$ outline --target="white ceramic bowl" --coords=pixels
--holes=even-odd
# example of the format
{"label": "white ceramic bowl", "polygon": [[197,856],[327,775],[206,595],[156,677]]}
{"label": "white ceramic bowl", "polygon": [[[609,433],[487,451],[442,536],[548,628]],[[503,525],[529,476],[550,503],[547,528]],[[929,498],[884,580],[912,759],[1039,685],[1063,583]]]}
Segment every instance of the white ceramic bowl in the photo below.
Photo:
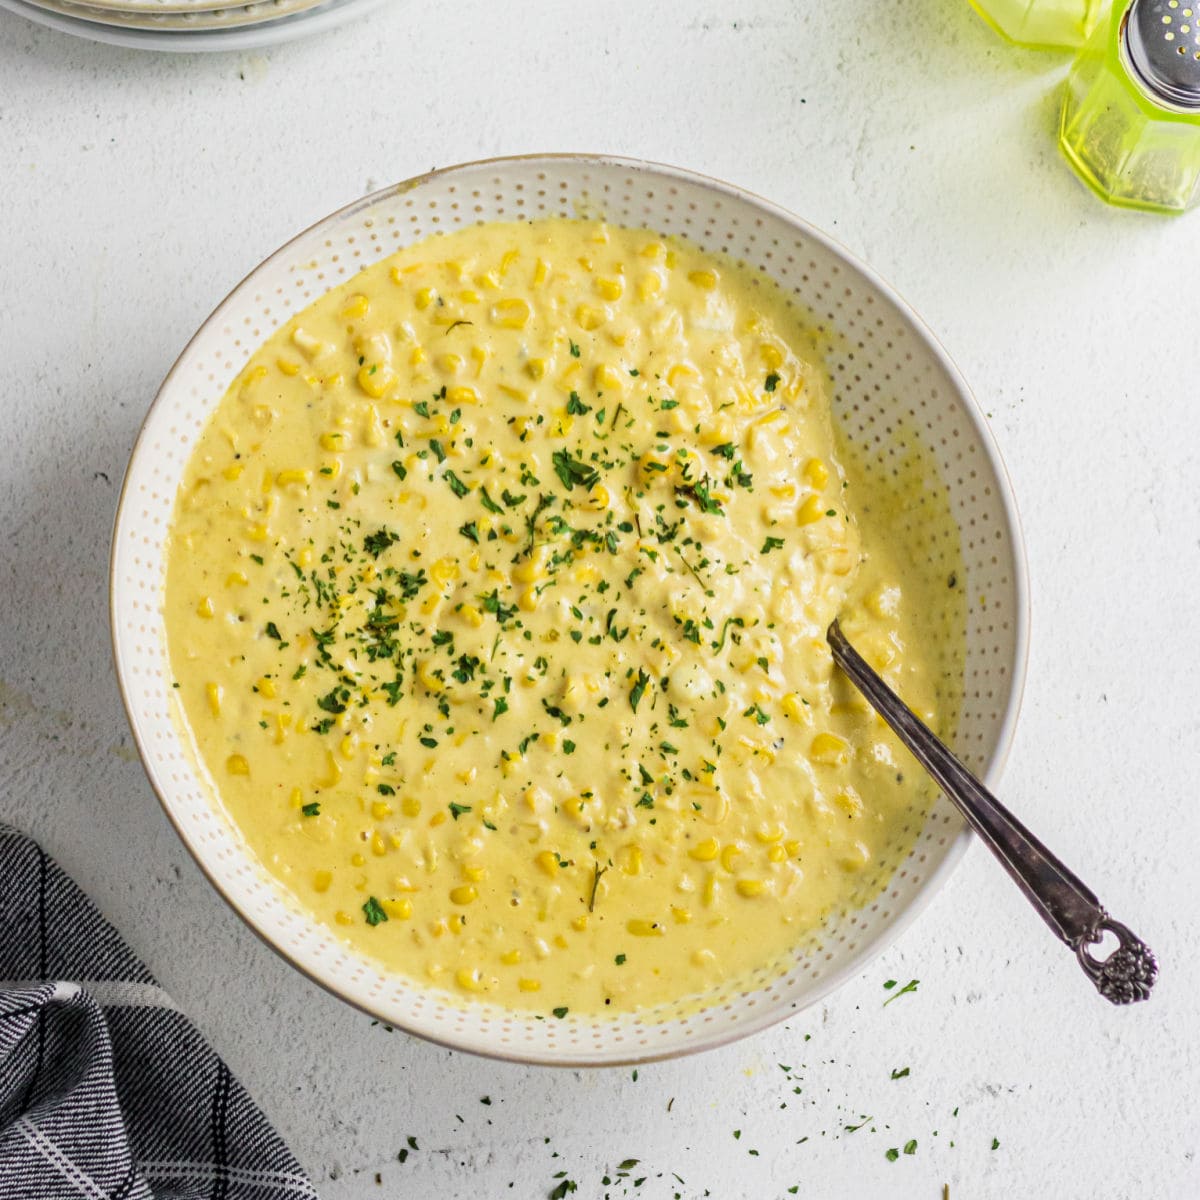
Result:
{"label": "white ceramic bowl", "polygon": [[[961,376],[924,325],[884,282],[827,237],[784,210],[732,186],[676,169],[642,162],[591,156],[540,156],[475,163],[437,171],[358,201],[298,236],[251,273],[206,321],[168,375],[140,433],[125,479],[114,537],[111,567],[112,628],[118,674],[139,752],[168,816],[212,883],[258,934],[313,980],[383,1021],[451,1047],[527,1062],[591,1065],[644,1061],[711,1047],[765,1028],[818,1000],[854,974],[913,918],[960,859],[969,837],[950,804],[939,798],[909,854],[873,905],[834,917],[818,951],[804,956],[788,974],[731,985],[700,1013],[676,1005],[624,1018],[546,1020],[481,1004],[465,1008],[428,988],[382,971],[312,919],[264,871],[215,801],[171,717],[171,680],[163,627],[164,546],[179,480],[204,423],[252,352],[289,317],[355,272],[417,239],[475,221],[600,213],[613,222],[677,234],[765,269],[833,334],[826,360],[835,385],[832,402],[844,434],[876,471],[896,470],[913,430],[937,462],[961,536],[967,597],[987,600],[969,605],[962,715],[954,747],[971,767],[993,781],[1007,751],[1019,704],[1026,660],[1028,600],[1023,546],[1009,482],[987,427]],[[931,562],[942,553],[936,536],[925,538]]]}

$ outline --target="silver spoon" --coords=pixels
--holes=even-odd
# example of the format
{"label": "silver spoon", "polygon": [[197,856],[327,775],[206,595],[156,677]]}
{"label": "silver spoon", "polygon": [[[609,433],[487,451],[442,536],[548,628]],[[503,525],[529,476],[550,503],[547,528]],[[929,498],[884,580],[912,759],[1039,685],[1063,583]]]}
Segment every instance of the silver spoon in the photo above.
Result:
{"label": "silver spoon", "polygon": [[[1104,998],[1119,1005],[1147,999],[1159,971],[1154,953],[1124,925],[1110,918],[1093,893],[974,777],[928,727],[924,725],[849,643],[835,618],[826,633],[834,659],[961,812],[973,829],[979,834],[1057,937],[1074,951],[1081,966]],[[1088,948],[1102,941],[1106,932],[1115,936],[1118,945],[1106,959],[1096,959]]]}

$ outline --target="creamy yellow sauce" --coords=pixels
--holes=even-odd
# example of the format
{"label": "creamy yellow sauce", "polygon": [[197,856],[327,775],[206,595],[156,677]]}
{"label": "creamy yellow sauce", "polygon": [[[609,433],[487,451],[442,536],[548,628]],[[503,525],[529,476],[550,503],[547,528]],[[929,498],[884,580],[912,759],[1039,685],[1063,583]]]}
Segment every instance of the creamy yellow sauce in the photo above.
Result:
{"label": "creamy yellow sauce", "polygon": [[847,482],[836,451],[824,380],[782,295],[766,278],[679,242],[592,221],[483,225],[417,244],[359,274],[289,322],[254,355],[206,426],[182,484],[170,539],[165,600],[168,638],[182,716],[222,804],[263,863],[314,916],[391,969],[454,994],[540,1011],[622,1012],[702,994],[760,971],[783,971],[830,912],[869,901],[917,833],[932,793],[889,733],[834,669],[823,635],[834,615],[910,704],[936,725],[954,721],[957,685],[923,649],[958,620],[895,534],[896,499]]}

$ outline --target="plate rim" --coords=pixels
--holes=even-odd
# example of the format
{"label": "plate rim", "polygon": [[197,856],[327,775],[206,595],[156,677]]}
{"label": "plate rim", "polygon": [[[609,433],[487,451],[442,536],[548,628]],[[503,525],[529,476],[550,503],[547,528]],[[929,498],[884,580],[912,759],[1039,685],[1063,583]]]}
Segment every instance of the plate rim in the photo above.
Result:
{"label": "plate rim", "polygon": [[632,1066],[691,1056],[757,1035],[815,1006],[859,974],[905,933],[945,887],[975,836],[964,820],[941,862],[921,884],[909,903],[880,932],[817,985],[802,1005],[771,1010],[720,1034],[670,1049],[612,1057],[545,1051],[532,1052],[470,1047],[382,1015],[287,955],[217,880],[172,811],[149,761],[122,671],[122,634],[118,626],[116,602],[118,539],[129,499],[129,481],[155,410],[195,343],[220,317],[250,279],[285,255],[298,242],[393,195],[406,193],[433,179],[473,168],[539,163],[611,166],[650,173],[710,188],[738,201],[747,200],[789,223],[859,272],[916,327],[952,382],[963,411],[975,431],[996,479],[1011,543],[1014,579],[1014,642],[1008,699],[994,745],[980,777],[994,791],[1011,752],[1025,695],[1030,651],[1031,599],[1027,549],[1012,478],[980,404],[958,366],[923,317],[879,273],[838,240],[790,210],[746,188],[703,173],[651,160],[617,155],[580,152],[538,152],[465,161],[427,171],[358,198],[309,224],[253,266],[228,292],[197,328],[166,373],[139,427],[121,482],[110,545],[108,591],[110,643],[118,690],[143,770],[167,819],[209,884],[256,936],[301,975],[364,1014],[429,1043],[459,1052],[511,1063],[576,1069]]}
{"label": "plate rim", "polygon": [[139,51],[160,51],[170,53],[204,53],[243,52],[287,43],[335,29],[353,18],[364,16],[383,5],[386,0],[328,0],[330,7],[319,7],[271,19],[261,23],[217,29],[188,30],[156,30],[110,25],[65,15],[39,7],[30,0],[0,0],[0,8],[37,26],[85,41]]}

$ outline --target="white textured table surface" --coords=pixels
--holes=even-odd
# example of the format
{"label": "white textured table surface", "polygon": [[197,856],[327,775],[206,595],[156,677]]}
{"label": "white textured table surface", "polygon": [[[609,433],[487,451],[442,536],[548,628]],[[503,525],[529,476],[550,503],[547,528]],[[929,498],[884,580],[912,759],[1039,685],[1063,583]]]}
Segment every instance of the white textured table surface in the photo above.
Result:
{"label": "white textured table surface", "polygon": [[[1200,654],[1200,432],[1194,314],[1163,311],[1194,288],[1200,214],[1174,222],[1105,211],[1067,172],[1052,143],[1062,59],[1002,47],[959,0],[875,4],[863,29],[814,0],[749,0],[701,7],[684,0],[550,0],[520,7],[488,0],[401,0],[335,36],[252,56],[151,56],[79,43],[0,14],[0,816],[33,832],[95,898],[245,1081],[329,1197],[547,1197],[564,1170],[580,1197],[802,1198],[963,1197],[1200,1197],[1200,920],[1196,768],[1200,715],[1191,681]],[[1107,1008],[978,845],[927,914],[861,978],[785,1027],[719,1053],[630,1073],[531,1070],[457,1056],[383,1030],[309,984],[261,945],[208,888],[162,816],[132,750],[109,664],[105,578],[111,518],[125,458],[159,381],[192,331],[238,278],[293,232],[367,190],[455,160],[541,149],[601,150],[680,163],[770,196],[834,234],[893,281],[939,333],[979,394],[1009,463],[1026,524],[1033,584],[1033,655],[1024,713],[1003,793],[1159,952],[1164,973],[1153,1001],[1132,1011]],[[920,978],[919,990],[882,1009],[888,979]],[[607,1190],[601,1177],[627,1157],[640,1162]],[[890,1162],[884,1152],[913,1140],[917,1151]]]}

